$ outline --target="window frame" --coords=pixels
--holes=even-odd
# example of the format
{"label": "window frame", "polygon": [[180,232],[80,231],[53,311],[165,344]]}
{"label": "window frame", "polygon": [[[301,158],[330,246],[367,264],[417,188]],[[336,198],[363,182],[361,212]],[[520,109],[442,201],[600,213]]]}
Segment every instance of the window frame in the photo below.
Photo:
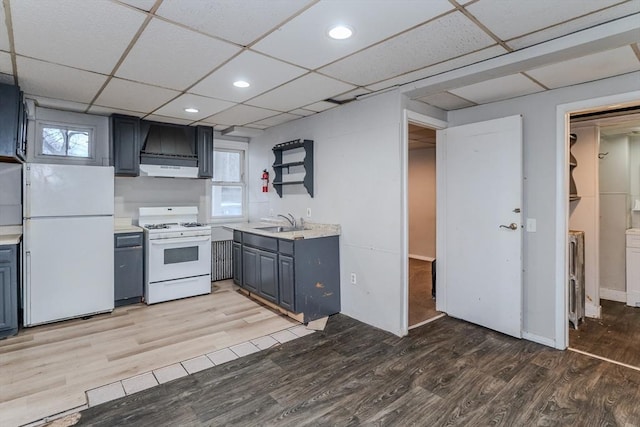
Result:
{"label": "window frame", "polygon": [[[96,126],[60,122],[45,120],[36,120],[36,138],[35,157],[41,159],[54,160],[54,159],[66,161],[82,163],[91,162],[95,162],[96,142]],[[43,129],[47,127],[66,130],[67,134],[70,131],[88,132],[88,157],[84,157],[65,155],[57,155],[47,154],[43,152],[43,145],[44,141],[43,134]]]}
{"label": "window frame", "polygon": [[[242,142],[223,140],[215,140],[212,156],[215,156],[215,151],[224,152],[236,152],[240,154],[240,181],[216,181],[212,177],[208,182],[207,188],[208,202],[207,206],[209,219],[211,223],[227,223],[248,222],[248,187],[247,183],[248,157],[248,143]],[[242,187],[242,214],[231,216],[213,216],[213,188],[217,186],[221,187],[227,185]],[[212,159],[215,169],[215,162],[213,158]]]}

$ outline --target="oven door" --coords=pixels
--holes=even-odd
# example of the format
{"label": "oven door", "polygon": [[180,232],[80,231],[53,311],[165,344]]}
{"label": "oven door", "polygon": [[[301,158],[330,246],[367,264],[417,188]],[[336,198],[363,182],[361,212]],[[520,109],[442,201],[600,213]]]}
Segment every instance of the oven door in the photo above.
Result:
{"label": "oven door", "polygon": [[205,275],[210,275],[211,261],[211,243],[210,236],[198,236],[194,237],[186,237],[149,240],[148,252],[147,278],[148,282],[156,282]]}

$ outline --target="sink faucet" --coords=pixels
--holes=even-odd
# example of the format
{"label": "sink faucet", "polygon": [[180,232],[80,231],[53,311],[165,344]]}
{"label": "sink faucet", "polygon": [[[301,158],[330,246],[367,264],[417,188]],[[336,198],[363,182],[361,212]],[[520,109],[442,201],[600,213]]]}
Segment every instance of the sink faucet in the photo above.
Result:
{"label": "sink faucet", "polygon": [[276,215],[279,217],[281,217],[285,219],[289,222],[291,226],[295,228],[296,226],[296,221],[294,217],[291,213],[288,213],[288,216],[287,216],[280,214]]}

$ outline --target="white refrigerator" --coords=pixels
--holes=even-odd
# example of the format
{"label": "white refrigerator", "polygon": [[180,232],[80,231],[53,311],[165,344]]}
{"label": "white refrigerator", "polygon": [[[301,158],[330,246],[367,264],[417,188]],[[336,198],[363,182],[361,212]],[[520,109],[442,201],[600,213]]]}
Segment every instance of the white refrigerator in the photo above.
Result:
{"label": "white refrigerator", "polygon": [[28,163],[24,165],[23,186],[23,296],[24,326],[30,326],[109,311],[114,308],[114,245],[113,241],[114,185],[114,171],[112,167],[83,166]]}

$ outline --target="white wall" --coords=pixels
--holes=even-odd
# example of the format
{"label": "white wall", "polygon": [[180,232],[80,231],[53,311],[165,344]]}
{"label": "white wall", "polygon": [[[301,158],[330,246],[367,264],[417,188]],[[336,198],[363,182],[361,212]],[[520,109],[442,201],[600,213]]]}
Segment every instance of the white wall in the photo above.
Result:
{"label": "white wall", "polygon": [[[630,182],[629,186],[630,196],[630,207],[633,208],[636,200],[640,200],[640,136],[629,136],[629,149],[630,163],[629,176]],[[640,228],[640,211],[631,211],[630,224],[632,228]]]}
{"label": "white wall", "polygon": [[435,248],[436,236],[436,191],[435,148],[409,149],[408,166],[408,180],[409,196],[408,200],[409,226],[409,255],[413,256],[435,258],[436,254]]}
{"label": "white wall", "polygon": [[577,165],[572,172],[576,186],[577,192],[581,199],[570,203],[569,229],[574,230],[585,231],[585,302],[587,315],[597,317],[600,312],[598,298],[599,300],[598,244],[599,238],[598,201],[598,171],[597,166],[599,139],[598,126],[577,124],[571,126],[570,132],[576,134],[577,138],[570,151],[576,159]]}
{"label": "white wall", "polygon": [[523,323],[524,331],[529,335],[555,342],[556,306],[556,295],[555,268],[556,258],[562,256],[556,252],[555,242],[556,230],[555,218],[557,209],[563,211],[567,205],[563,202],[559,207],[556,202],[556,106],[594,98],[640,90],[640,73],[636,72],[612,78],[558,89],[508,100],[449,112],[448,117],[449,125],[458,125],[509,116],[515,114],[522,114],[524,129],[524,217],[537,219],[537,233],[525,233],[523,246],[524,286],[524,302]]}
{"label": "white wall", "polygon": [[[342,313],[396,334],[401,332],[401,200],[401,100],[397,92],[389,92],[338,107],[313,116],[287,123],[267,130],[249,143],[249,187],[250,217],[253,221],[265,215],[291,212],[297,217],[305,216],[308,206],[312,212],[311,221],[341,225],[340,248]],[[298,138],[314,139],[315,165],[315,197],[311,198],[306,194],[286,194],[280,199],[271,187],[270,193],[261,193],[260,174],[265,167],[273,174],[272,164],[275,159],[271,150],[275,144]],[[357,285],[352,285],[348,277],[352,271],[357,274]]]}

